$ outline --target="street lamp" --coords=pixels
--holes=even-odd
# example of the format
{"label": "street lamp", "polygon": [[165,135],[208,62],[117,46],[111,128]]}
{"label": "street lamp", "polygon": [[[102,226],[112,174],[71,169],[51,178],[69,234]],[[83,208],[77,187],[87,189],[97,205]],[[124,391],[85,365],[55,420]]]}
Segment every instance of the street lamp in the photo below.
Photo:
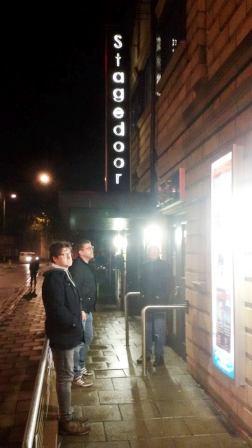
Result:
{"label": "street lamp", "polygon": [[47,172],[40,172],[37,177],[39,183],[43,185],[48,185],[52,182],[52,178],[50,174]]}
{"label": "street lamp", "polygon": [[6,195],[4,192],[1,193],[3,206],[2,224],[2,231],[3,235],[5,233],[6,221],[6,199],[9,198],[13,200],[18,198],[16,193],[10,193]]}

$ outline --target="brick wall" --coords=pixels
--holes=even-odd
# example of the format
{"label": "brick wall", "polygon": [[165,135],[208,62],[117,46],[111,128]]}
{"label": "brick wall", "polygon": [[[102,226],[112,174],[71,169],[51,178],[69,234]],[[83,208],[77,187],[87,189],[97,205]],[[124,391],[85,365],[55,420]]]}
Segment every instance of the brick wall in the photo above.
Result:
{"label": "brick wall", "polygon": [[[245,380],[244,386],[240,386],[223,375],[213,366],[211,358],[211,269],[210,236],[210,181],[211,163],[237,145],[242,148],[243,170],[239,173],[236,188],[252,188],[252,70],[251,66],[252,46],[252,1],[245,0],[187,0],[187,40],[178,46],[161,79],[157,88],[161,95],[156,100],[156,148],[157,156],[156,169],[159,183],[164,182],[178,167],[184,167],[186,171],[186,198],[185,209],[187,216],[186,269],[186,297],[190,303],[190,311],[186,321],[186,338],[188,366],[193,375],[216,397],[233,417],[243,426],[252,432],[252,277],[243,277],[236,272],[236,292],[239,296],[240,310],[244,317],[244,324],[240,330],[245,342],[245,352],[237,361],[239,366],[244,364]],[[149,137],[148,132],[149,112],[145,111],[138,125],[139,131],[139,139],[134,140],[134,169],[136,173],[134,188],[139,191],[145,191],[149,188],[148,166]],[[250,260],[250,251],[245,258]]]}

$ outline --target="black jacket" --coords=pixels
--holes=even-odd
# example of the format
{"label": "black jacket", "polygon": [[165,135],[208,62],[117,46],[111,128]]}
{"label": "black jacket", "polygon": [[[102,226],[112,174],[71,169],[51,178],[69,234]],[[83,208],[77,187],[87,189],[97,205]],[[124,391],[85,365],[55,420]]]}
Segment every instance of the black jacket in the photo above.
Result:
{"label": "black jacket", "polygon": [[29,265],[29,269],[31,274],[33,273],[37,273],[39,269],[39,260],[32,260]]}
{"label": "black jacket", "polygon": [[89,264],[85,262],[79,257],[74,260],[72,265],[69,270],[78,289],[81,299],[82,306],[82,310],[83,310],[87,313],[94,311],[95,307],[96,293],[96,282],[94,273],[92,269]]}
{"label": "black jacket", "polygon": [[50,341],[50,346],[53,348],[65,350],[74,348],[84,340],[81,316],[80,299],[77,289],[70,280],[65,270],[58,268],[54,268],[44,273],[44,280],[42,288],[42,294],[46,315],[46,324],[45,322],[46,333]]}
{"label": "black jacket", "polygon": [[147,262],[143,265],[141,279],[140,288],[141,292],[144,296],[143,302],[147,305],[164,305],[169,304],[169,297],[171,290],[171,273],[170,268],[168,263],[160,259],[155,260]]}

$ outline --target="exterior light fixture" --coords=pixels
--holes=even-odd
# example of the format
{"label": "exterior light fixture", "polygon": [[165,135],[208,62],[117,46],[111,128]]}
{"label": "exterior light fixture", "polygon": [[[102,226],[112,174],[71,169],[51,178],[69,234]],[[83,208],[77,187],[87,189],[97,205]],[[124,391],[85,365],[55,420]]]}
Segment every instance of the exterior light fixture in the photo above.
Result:
{"label": "exterior light fixture", "polygon": [[146,248],[151,246],[155,246],[159,248],[161,250],[163,236],[162,233],[162,229],[156,224],[152,224],[150,225],[144,229],[144,247]]}

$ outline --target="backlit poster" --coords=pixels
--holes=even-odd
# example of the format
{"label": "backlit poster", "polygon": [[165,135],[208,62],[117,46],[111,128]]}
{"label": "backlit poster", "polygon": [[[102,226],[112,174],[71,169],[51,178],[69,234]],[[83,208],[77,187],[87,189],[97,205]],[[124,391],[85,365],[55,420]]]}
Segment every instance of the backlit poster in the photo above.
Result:
{"label": "backlit poster", "polygon": [[211,177],[211,252],[212,284],[212,329],[213,333],[212,348],[213,364],[226,375],[234,380],[234,297],[233,264],[233,200],[232,177],[232,152],[230,152],[213,163],[212,162]]}

